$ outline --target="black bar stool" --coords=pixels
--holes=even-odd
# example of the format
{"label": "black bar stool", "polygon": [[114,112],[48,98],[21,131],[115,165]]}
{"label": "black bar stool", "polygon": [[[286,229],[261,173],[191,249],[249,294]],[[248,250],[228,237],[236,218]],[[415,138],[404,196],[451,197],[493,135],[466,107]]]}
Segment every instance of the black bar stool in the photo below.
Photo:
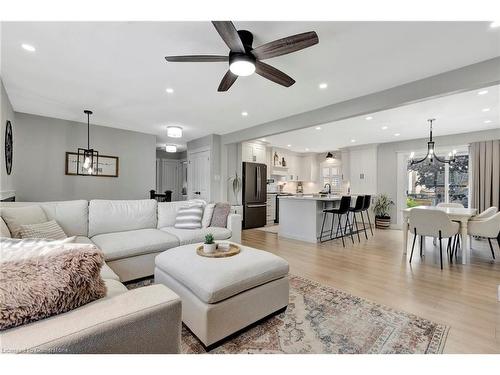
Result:
{"label": "black bar stool", "polygon": [[367,218],[368,218],[369,226],[371,233],[372,237],[373,236],[373,232],[372,228],[371,221],[368,209],[369,209],[371,202],[371,195],[365,195],[364,204],[363,209],[361,213],[362,219],[363,217],[363,212],[366,212]]}
{"label": "black bar stool", "polygon": [[[327,214],[332,214],[332,221],[329,240],[341,237],[343,245],[345,247],[344,235],[346,234],[341,223],[342,216],[346,214],[346,225],[350,225],[349,218],[349,214],[348,216],[351,200],[351,196],[342,196],[339,207],[335,209],[327,209],[323,210],[323,221],[320,234],[320,242],[323,242],[323,232]],[[335,215],[337,215],[338,219],[337,229],[335,237],[332,237],[333,232]],[[354,241],[351,230],[351,239],[354,244]],[[339,230],[341,235],[338,236]]]}
{"label": "black bar stool", "polygon": [[358,239],[358,242],[360,242],[359,230],[357,220],[356,213],[360,213],[362,218],[363,224],[363,228],[365,232],[365,236],[367,239],[367,236],[362,213],[364,205],[365,196],[361,195],[357,196],[355,204],[355,206],[349,208],[349,212],[353,214],[354,224],[355,226]]}

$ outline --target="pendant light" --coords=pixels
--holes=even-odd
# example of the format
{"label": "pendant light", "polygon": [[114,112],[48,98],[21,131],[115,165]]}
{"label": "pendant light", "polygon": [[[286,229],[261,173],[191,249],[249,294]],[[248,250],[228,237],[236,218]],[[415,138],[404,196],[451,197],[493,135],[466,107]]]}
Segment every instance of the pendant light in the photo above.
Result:
{"label": "pendant light", "polygon": [[439,157],[435,154],[435,143],[433,140],[433,123],[436,119],[429,119],[428,121],[430,125],[430,138],[428,142],[427,141],[427,146],[428,150],[426,155],[422,159],[416,160],[413,159],[414,155],[414,151],[410,155],[410,164],[412,165],[417,164],[423,162],[428,158],[431,164],[435,158],[438,162],[450,164],[451,162],[455,162],[456,154],[456,150],[453,150],[453,152],[448,154],[448,159],[443,159]]}
{"label": "pendant light", "polygon": [[87,148],[78,148],[77,157],[77,175],[98,175],[98,160],[99,156],[98,151],[90,148],[90,116],[94,113],[89,110],[84,110],[84,112],[87,116]]}
{"label": "pendant light", "polygon": [[326,156],[326,160],[329,161],[333,161],[335,159],[333,154],[330,152],[328,152]]}

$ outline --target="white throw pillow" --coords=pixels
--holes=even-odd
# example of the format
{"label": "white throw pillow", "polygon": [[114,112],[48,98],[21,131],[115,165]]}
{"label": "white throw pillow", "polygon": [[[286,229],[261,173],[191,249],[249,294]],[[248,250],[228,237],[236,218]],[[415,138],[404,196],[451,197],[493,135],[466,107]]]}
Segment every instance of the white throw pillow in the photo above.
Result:
{"label": "white throw pillow", "polygon": [[72,246],[78,246],[81,244],[73,244],[76,238],[74,235],[73,237],[69,237],[63,240],[30,239],[2,238],[0,241],[0,261],[10,261],[18,259],[25,259],[30,257],[35,253],[40,253],[40,251],[49,248],[51,249],[56,248],[64,248],[64,245],[68,244],[72,244]]}
{"label": "white throw pillow", "polygon": [[5,207],[1,209],[1,215],[8,227],[13,238],[20,238],[21,227],[22,225],[43,223],[48,221],[45,213],[41,207],[37,205],[32,206],[18,207]]}
{"label": "white throw pillow", "polygon": [[206,228],[210,225],[215,206],[215,203],[210,203],[205,206],[202,219],[202,228]]}
{"label": "white throw pillow", "polygon": [[202,224],[201,223],[203,212],[203,205],[190,205],[192,206],[180,207],[177,212],[176,221],[174,227],[178,229],[200,229]]}
{"label": "white throw pillow", "polygon": [[44,223],[34,224],[21,225],[21,238],[37,238],[58,240],[68,238],[63,230],[55,220],[51,220]]}

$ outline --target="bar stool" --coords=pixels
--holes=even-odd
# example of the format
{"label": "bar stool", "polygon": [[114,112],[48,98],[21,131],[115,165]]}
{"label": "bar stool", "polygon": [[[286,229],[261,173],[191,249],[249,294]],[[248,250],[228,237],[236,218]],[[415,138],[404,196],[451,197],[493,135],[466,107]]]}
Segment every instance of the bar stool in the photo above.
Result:
{"label": "bar stool", "polygon": [[[358,242],[360,242],[359,230],[358,225],[356,214],[356,213],[360,213],[362,218],[363,226],[363,231],[364,229],[366,239],[368,239],[365,226],[363,217],[362,212],[364,208],[364,204],[365,196],[361,195],[356,198],[355,206],[349,208],[349,212],[353,213],[353,218],[356,229],[356,231],[358,238]],[[352,229],[351,232],[352,234]]]}
{"label": "bar stool", "polygon": [[363,217],[363,212],[366,212],[367,218],[368,218],[369,226],[371,233],[372,237],[373,236],[373,232],[371,222],[370,216],[368,211],[371,203],[371,195],[365,195],[364,204],[363,209],[361,213],[362,219]]}
{"label": "bar stool", "polygon": [[[344,248],[345,246],[344,235],[346,234],[342,227],[341,221],[343,215],[346,215],[346,224],[350,226],[349,215],[348,215],[351,202],[351,196],[342,196],[339,207],[335,209],[327,209],[323,210],[323,220],[320,235],[320,242],[323,242],[323,232],[326,219],[328,214],[332,214],[332,222],[330,232],[330,240],[334,239],[332,236],[333,232],[335,215],[338,217],[338,221],[336,233],[335,238],[341,238]],[[354,244],[354,241],[351,230],[351,239]],[[341,234],[342,235],[338,236],[339,229]]]}

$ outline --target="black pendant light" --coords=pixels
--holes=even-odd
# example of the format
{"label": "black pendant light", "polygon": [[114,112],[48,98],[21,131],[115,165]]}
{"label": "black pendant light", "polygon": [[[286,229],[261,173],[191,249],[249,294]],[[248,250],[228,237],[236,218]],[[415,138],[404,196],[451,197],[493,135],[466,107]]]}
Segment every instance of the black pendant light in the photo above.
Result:
{"label": "black pendant light", "polygon": [[448,155],[449,159],[443,159],[439,157],[435,154],[435,143],[433,140],[433,123],[436,119],[429,119],[428,121],[430,125],[430,138],[427,144],[428,148],[427,154],[422,159],[416,160],[413,159],[414,153],[412,152],[410,156],[410,164],[412,165],[417,164],[423,162],[428,158],[431,164],[435,160],[439,161],[438,162],[450,164],[451,162],[455,162],[456,152],[455,150]]}
{"label": "black pendant light", "polygon": [[87,116],[87,148],[78,148],[77,163],[77,175],[98,175],[98,160],[99,156],[98,151],[90,148],[90,116],[94,113],[89,110],[84,110],[84,112]]}
{"label": "black pendant light", "polygon": [[330,152],[328,152],[326,156],[326,160],[330,161],[335,159],[333,154]]}

